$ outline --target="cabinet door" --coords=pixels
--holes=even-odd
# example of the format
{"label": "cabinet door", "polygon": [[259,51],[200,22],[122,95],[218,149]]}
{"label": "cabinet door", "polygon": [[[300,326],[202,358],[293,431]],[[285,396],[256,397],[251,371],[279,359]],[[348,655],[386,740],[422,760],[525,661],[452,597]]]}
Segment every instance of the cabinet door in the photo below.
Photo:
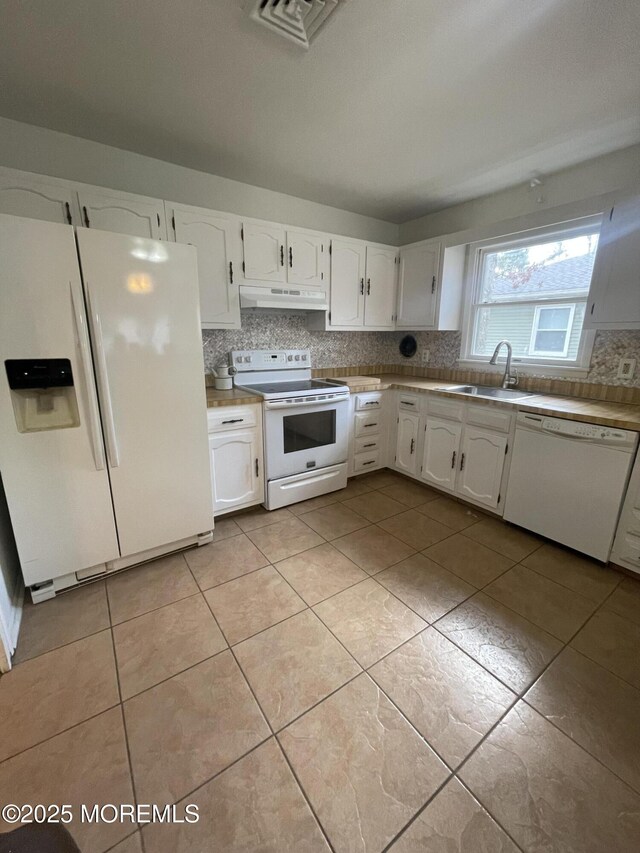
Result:
{"label": "cabinet door", "polygon": [[286,237],[284,228],[278,225],[260,224],[245,222],[243,228],[244,277],[249,280],[285,282],[286,278],[285,255]]}
{"label": "cabinet door", "polygon": [[244,431],[233,431],[209,435],[209,443],[213,492],[214,515],[224,512],[235,507],[253,503],[258,503],[263,500],[262,489],[261,464],[257,431],[252,429]]}
{"label": "cabinet door", "polygon": [[472,427],[466,425],[462,440],[459,461],[459,474],[456,491],[462,496],[481,503],[489,507],[496,508],[499,502],[501,481],[505,462],[507,445],[507,436]]}
{"label": "cabinet door", "polygon": [[433,329],[436,324],[436,306],[440,253],[440,242],[409,247],[400,251],[396,327],[411,329]]}
{"label": "cabinet door", "polygon": [[419,416],[400,411],[398,417],[395,467],[411,475],[415,474],[416,470],[417,452],[416,454],[419,420]]}
{"label": "cabinet door", "polygon": [[179,207],[171,207],[169,211],[176,241],[193,245],[197,249],[201,320],[203,328],[240,328],[240,315],[238,282],[241,274],[241,260],[242,256],[239,221],[231,217],[200,212]]}
{"label": "cabinet door", "polygon": [[332,326],[362,326],[364,321],[365,257],[365,245],[354,241],[332,240],[331,249],[331,295],[330,299],[331,311],[330,321]]}
{"label": "cabinet door", "polygon": [[605,218],[602,226],[594,269],[590,300],[585,322],[585,328],[640,328],[640,195],[618,202]]}
{"label": "cabinet door", "polygon": [[82,223],[86,227],[146,238],[165,239],[166,235],[163,202],[159,200],[96,190],[80,190],[78,194]]}
{"label": "cabinet door", "polygon": [[65,224],[79,224],[76,205],[75,192],[69,187],[41,181],[35,176],[14,175],[10,172],[0,172],[0,213]]}
{"label": "cabinet door", "polygon": [[324,287],[324,252],[326,239],[322,236],[307,234],[303,232],[287,230],[287,280],[289,284],[295,284],[308,287]]}
{"label": "cabinet door", "polygon": [[394,329],[397,259],[397,251],[393,249],[381,248],[368,246],[366,252],[366,276],[364,326]]}
{"label": "cabinet door", "polygon": [[432,418],[428,418],[425,431],[425,440],[421,475],[423,479],[440,487],[454,491],[456,475],[462,428],[460,423]]}

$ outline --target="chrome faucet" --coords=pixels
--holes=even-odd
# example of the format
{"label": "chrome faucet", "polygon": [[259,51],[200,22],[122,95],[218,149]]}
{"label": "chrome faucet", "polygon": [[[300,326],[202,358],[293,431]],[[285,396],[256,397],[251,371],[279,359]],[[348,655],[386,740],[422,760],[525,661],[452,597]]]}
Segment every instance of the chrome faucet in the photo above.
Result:
{"label": "chrome faucet", "polygon": [[512,347],[511,343],[507,340],[502,340],[497,345],[491,358],[489,363],[492,365],[496,365],[501,347],[504,345],[507,349],[506,365],[501,387],[504,389],[517,385],[518,381],[517,371],[514,369],[513,374],[511,373]]}

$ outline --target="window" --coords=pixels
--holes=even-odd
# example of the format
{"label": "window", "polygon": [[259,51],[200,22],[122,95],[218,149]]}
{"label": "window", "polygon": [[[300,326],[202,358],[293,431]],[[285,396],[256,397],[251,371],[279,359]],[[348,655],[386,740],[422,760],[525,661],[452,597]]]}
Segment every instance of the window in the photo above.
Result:
{"label": "window", "polygon": [[583,323],[598,242],[600,218],[590,218],[577,223],[538,230],[516,238],[471,245],[470,262],[470,300],[465,324],[461,360],[489,360],[499,340],[507,339],[511,342],[515,361],[526,364],[541,364],[579,367],[588,364],[592,335],[583,332]]}

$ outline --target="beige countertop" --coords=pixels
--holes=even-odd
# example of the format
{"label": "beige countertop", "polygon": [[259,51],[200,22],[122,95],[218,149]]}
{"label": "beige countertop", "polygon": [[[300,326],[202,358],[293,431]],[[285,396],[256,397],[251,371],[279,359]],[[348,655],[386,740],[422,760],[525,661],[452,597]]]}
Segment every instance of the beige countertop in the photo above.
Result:
{"label": "beige countertop", "polygon": [[514,402],[492,400],[441,390],[445,387],[456,383],[451,381],[414,378],[399,374],[381,374],[375,377],[331,377],[333,381],[344,381],[353,393],[357,392],[381,390],[389,388],[418,392],[434,392],[447,397],[470,400],[489,405],[505,406],[519,410],[543,414],[578,421],[585,421],[611,427],[640,431],[640,406],[620,403],[606,402],[584,398],[539,394],[535,394],[523,400]]}
{"label": "beige countertop", "polygon": [[[448,385],[456,383],[445,380],[415,378],[400,374],[383,373],[377,376],[360,376],[330,377],[331,381],[339,381],[348,385],[352,393],[387,389],[391,388],[413,392],[429,392],[460,400],[470,400],[488,405],[505,407],[578,421],[584,421],[617,428],[640,431],[640,406],[575,397],[535,394],[523,400],[514,402],[473,397],[443,390]],[[220,391],[207,387],[207,407],[213,407],[248,404],[263,402],[260,396],[235,388],[228,391]]]}

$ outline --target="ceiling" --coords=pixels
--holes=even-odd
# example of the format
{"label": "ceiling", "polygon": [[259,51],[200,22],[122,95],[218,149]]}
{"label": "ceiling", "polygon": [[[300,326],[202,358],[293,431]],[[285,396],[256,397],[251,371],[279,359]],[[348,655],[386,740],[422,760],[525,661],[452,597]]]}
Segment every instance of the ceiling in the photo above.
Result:
{"label": "ceiling", "polygon": [[0,115],[112,145],[183,165],[397,223],[528,179],[640,141],[640,2],[634,0],[343,0],[307,53],[248,19],[243,0],[0,0]]}

